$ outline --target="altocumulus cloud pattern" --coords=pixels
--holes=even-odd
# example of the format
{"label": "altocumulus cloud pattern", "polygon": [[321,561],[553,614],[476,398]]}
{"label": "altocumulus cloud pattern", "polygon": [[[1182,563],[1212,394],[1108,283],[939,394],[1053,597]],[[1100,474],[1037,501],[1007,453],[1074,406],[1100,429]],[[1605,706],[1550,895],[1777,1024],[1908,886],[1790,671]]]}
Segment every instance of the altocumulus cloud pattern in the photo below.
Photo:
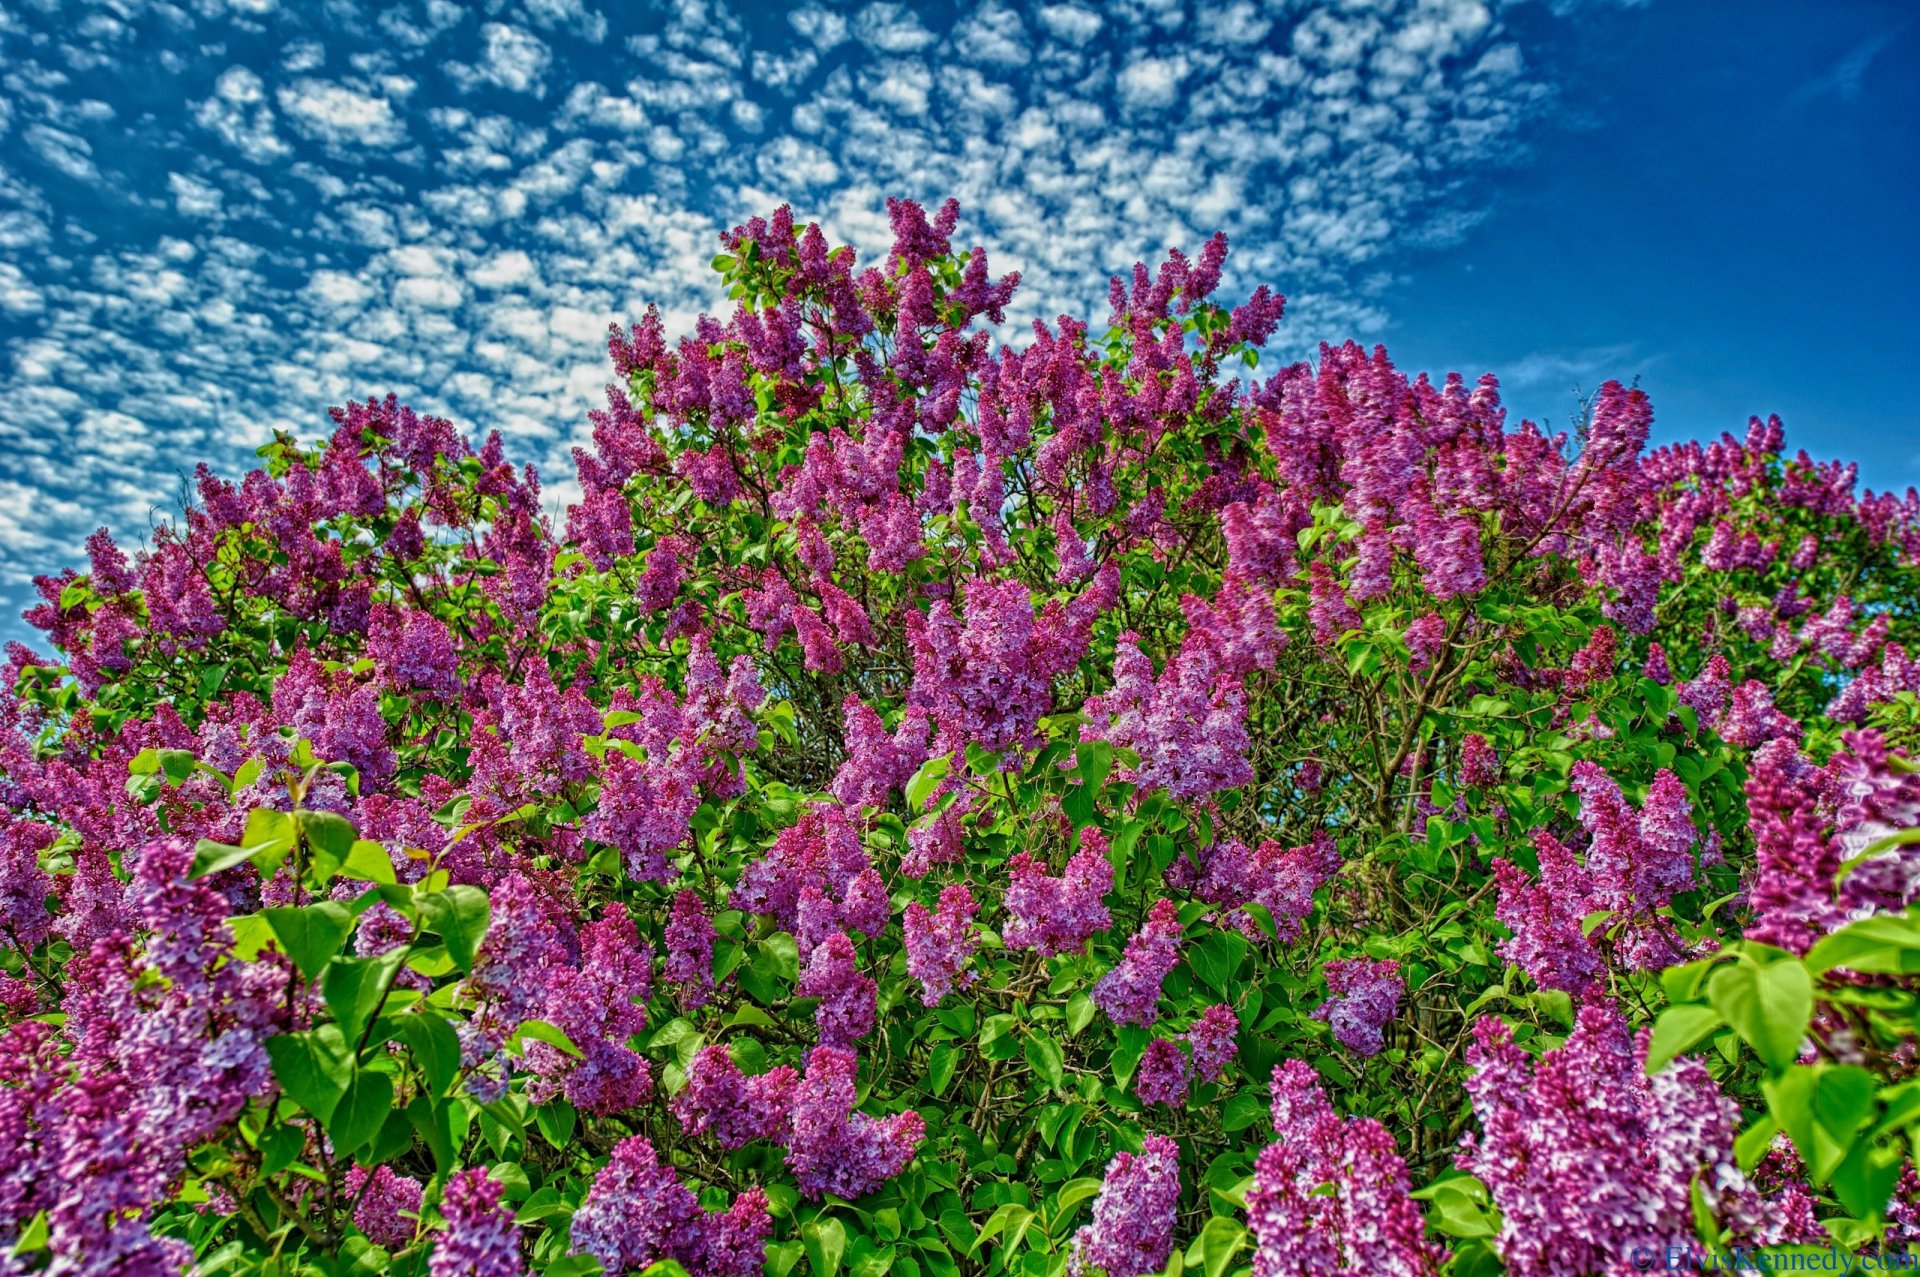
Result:
{"label": "altocumulus cloud pattern", "polygon": [[1290,341],[1377,329],[1385,253],[1454,237],[1472,223],[1479,176],[1514,157],[1552,97],[1520,27],[1553,17],[1473,0],[1399,0],[1326,6],[1133,0],[1100,4],[796,7],[694,3],[589,7],[585,0],[377,5],[43,0],[0,10],[0,340],[0,606],[11,634],[32,573],[78,560],[81,537],[103,522],[130,542],[175,501],[192,460],[230,470],[276,427],[312,435],[330,404],[389,391],[477,430],[496,428],[548,477],[550,504],[570,497],[568,452],[602,393],[606,326],[657,302],[676,328],[719,300],[698,269],[725,225],[785,201],[870,255],[885,248],[884,197],[961,198],[965,239],[994,245],[994,269],[1021,271],[1023,316],[1100,310],[1103,299],[1067,291],[1221,228],[1234,240],[1233,286],[1272,281],[1290,296]]}

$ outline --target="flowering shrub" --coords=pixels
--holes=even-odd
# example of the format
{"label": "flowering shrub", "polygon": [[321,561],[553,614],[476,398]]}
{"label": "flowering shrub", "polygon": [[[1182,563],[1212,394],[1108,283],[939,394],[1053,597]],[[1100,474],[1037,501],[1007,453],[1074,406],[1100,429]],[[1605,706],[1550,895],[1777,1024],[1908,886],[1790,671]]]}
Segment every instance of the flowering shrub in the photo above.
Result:
{"label": "flowering shrub", "polygon": [[0,703],[0,1220],[10,1272],[617,1272],[1083,1273],[1615,1272],[1637,1245],[1905,1242],[1920,1230],[1908,1136],[1914,1128],[1919,789],[1907,752],[1920,737],[1920,499],[1856,494],[1851,470],[1785,454],[1780,426],[1649,453],[1647,396],[1608,382],[1569,434],[1508,422],[1494,380],[1411,378],[1357,345],[1255,378],[1283,304],[1269,289],[1220,305],[1224,239],[1114,281],[1104,329],[1070,317],[996,340],[1016,280],[954,244],[958,210],[892,202],[893,251],[873,267],[781,212],[735,229],[715,262],[736,307],[672,341],[653,311],[609,340],[615,372],[562,527],[543,514],[537,475],[390,399],[346,405],[318,447],[278,436],[237,484],[201,469],[192,507],[131,558],[102,531],[29,614],[51,653],[9,648]]}

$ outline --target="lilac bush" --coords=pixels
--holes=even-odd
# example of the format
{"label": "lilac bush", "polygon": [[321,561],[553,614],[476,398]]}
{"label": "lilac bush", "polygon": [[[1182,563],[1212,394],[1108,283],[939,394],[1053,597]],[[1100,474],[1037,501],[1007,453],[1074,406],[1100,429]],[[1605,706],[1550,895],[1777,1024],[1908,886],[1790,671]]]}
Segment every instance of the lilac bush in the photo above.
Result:
{"label": "lilac bush", "polygon": [[613,379],[574,457],[579,496],[559,515],[497,434],[476,440],[389,397],[338,406],[318,443],[276,434],[244,477],[197,469],[189,505],[135,551],[94,535],[85,567],[38,579],[37,647],[8,647],[0,687],[0,1264],[9,1272],[775,1273],[1023,1273],[1615,1273],[1644,1245],[1897,1245],[1914,1237],[1920,782],[1920,497],[1859,492],[1849,467],[1788,453],[1781,424],[1648,450],[1654,406],[1636,386],[1605,382],[1563,431],[1509,418],[1495,378],[1412,375],[1352,342],[1268,368],[1285,302],[1268,286],[1229,300],[1224,237],[1112,280],[1107,314],[1004,328],[1017,281],[960,239],[959,209],[889,201],[892,252],[870,264],[782,209],[729,231],[714,262],[728,308],[673,332],[653,309],[609,334]]}

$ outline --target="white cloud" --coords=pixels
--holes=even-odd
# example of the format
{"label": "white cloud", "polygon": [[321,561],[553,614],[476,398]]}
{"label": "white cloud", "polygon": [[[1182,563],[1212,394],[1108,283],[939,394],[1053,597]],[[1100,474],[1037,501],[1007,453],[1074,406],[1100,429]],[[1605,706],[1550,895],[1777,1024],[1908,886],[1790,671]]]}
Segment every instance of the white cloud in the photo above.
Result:
{"label": "white cloud", "polygon": [[551,62],[551,51],[545,43],[528,31],[507,24],[492,22],[482,28],[484,51],[480,64],[472,69],[461,66],[450,67],[470,88],[485,82],[513,92],[545,96],[543,78]]}
{"label": "white cloud", "polygon": [[293,125],[308,136],[334,146],[354,145],[377,148],[394,147],[406,138],[405,126],[395,115],[387,97],[362,92],[341,83],[305,78],[277,90],[277,103]]}
{"label": "white cloud", "polygon": [[1166,107],[1173,102],[1188,71],[1188,64],[1184,57],[1176,55],[1167,57],[1143,56],[1130,61],[1120,72],[1116,79],[1121,102],[1130,108],[1145,109]]}
{"label": "white cloud", "polygon": [[[1474,0],[1385,0],[1273,19],[1274,6],[1146,3],[1033,4],[988,0],[949,18],[899,3],[792,10],[789,31],[746,4],[687,0],[630,39],[611,30],[629,15],[582,0],[496,0],[480,13],[448,0],[401,0],[362,31],[324,6],[264,16],[279,53],[245,65],[217,19],[148,57],[195,88],[156,137],[165,160],[142,186],[110,146],[113,94],[69,68],[130,56],[131,28],[104,21],[73,56],[4,42],[32,91],[11,96],[0,126],[23,150],[142,192],[136,231],[0,172],[0,308],[23,333],[0,364],[0,448],[13,467],[0,486],[0,605],[17,606],[25,573],[58,565],[103,518],[131,530],[195,459],[241,469],[266,430],[324,431],[326,404],[391,391],[473,428],[502,428],[516,456],[539,462],[550,499],[570,490],[569,456],[606,379],[605,329],[657,302],[676,331],[727,305],[707,267],[720,229],[786,201],[873,262],[888,250],[887,196],[962,200],[962,243],[987,245],[994,270],[1023,272],[1008,338],[1030,318],[1070,311],[1104,317],[1106,276],[1224,228],[1235,242],[1225,294],[1269,282],[1290,293],[1288,340],[1304,342],[1379,328],[1391,249],[1457,236],[1478,212],[1451,184],[1513,154],[1519,127],[1545,98],[1497,10]],[[554,108],[508,98],[553,92]],[[1520,371],[1551,377],[1543,357]]]}

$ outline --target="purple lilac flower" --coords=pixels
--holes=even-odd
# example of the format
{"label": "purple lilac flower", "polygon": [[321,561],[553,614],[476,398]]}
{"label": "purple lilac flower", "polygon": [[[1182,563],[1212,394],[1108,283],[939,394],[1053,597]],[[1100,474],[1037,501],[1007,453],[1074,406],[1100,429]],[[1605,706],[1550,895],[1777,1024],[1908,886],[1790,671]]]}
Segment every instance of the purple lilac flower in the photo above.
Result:
{"label": "purple lilac flower", "polygon": [[673,1258],[685,1264],[703,1227],[703,1213],[693,1192],[682,1184],[671,1167],[660,1164],[653,1146],[645,1137],[634,1135],[615,1146],[608,1164],[598,1172],[580,1208],[572,1218],[570,1232],[573,1252],[595,1257],[609,1273],[648,1267],[658,1259]]}
{"label": "purple lilac flower", "polygon": [[52,934],[54,918],[46,906],[54,888],[54,879],[41,868],[39,854],[53,842],[54,831],[51,827],[0,812],[0,930],[23,952],[30,953]]}
{"label": "purple lilac flower", "polygon": [[1155,902],[1141,930],[1128,941],[1122,960],[1099,981],[1092,992],[1092,1001],[1116,1023],[1150,1025],[1158,1019],[1158,1005],[1163,981],[1177,963],[1183,937],[1177,906],[1171,898],[1163,897]]}
{"label": "purple lilac flower", "polygon": [[1231,1007],[1225,1004],[1214,1004],[1205,1009],[1200,1019],[1191,1026],[1185,1036],[1190,1048],[1193,1070],[1202,1081],[1212,1083],[1221,1081],[1237,1053],[1238,1018]]}
{"label": "purple lilac flower", "polygon": [[448,1227],[434,1247],[427,1268],[432,1277],[518,1277],[527,1272],[511,1210],[501,1204],[502,1183],[489,1177],[485,1167],[473,1167],[455,1172],[448,1180],[440,1205]]}
{"label": "purple lilac flower", "polygon": [[879,715],[856,696],[849,695],[843,703],[847,757],[829,788],[835,797],[850,808],[883,807],[892,791],[903,788],[924,761],[930,725],[925,710],[913,706],[905,712],[897,729],[889,736]]}
{"label": "purple lilac flower", "polygon": [[1171,1251],[1180,1187],[1178,1145],[1165,1135],[1147,1135],[1140,1153],[1119,1152],[1109,1163],[1089,1222],[1075,1233],[1069,1271],[1077,1277],[1091,1264],[1104,1270],[1109,1277],[1139,1277],[1162,1270]]}
{"label": "purple lilac flower", "polygon": [[1104,836],[1091,828],[1081,831],[1082,849],[1070,859],[1061,878],[1049,877],[1041,863],[1027,853],[1017,853],[1009,863],[1010,881],[1003,902],[1009,916],[1003,928],[1003,939],[1008,949],[1031,949],[1044,958],[1080,948],[1087,940],[1107,928],[1112,921],[1103,899],[1112,886],[1113,873]]}
{"label": "purple lilac flower", "polygon": [[1409,624],[1403,635],[1411,654],[1410,669],[1416,673],[1424,671],[1434,663],[1445,646],[1447,630],[1446,620],[1439,614],[1430,612],[1422,615]]}
{"label": "purple lilac flower", "polygon": [[[979,908],[969,888],[956,883],[944,889],[934,912],[918,901],[909,902],[902,917],[908,974],[921,983],[923,1005],[937,1006],[963,974],[980,941],[973,923]],[[971,972],[963,983],[971,982]]]}
{"label": "purple lilac flower", "polygon": [[1291,1059],[1275,1068],[1271,1085],[1275,1141],[1259,1154],[1247,1200],[1248,1222],[1258,1247],[1253,1259],[1253,1277],[1312,1277],[1337,1271],[1422,1275],[1437,1273],[1448,1256],[1425,1240],[1421,1212],[1409,1196],[1409,1174],[1389,1132],[1373,1118],[1342,1118],[1333,1111],[1311,1067]]}
{"label": "purple lilac flower", "polygon": [[806,808],[798,822],[779,833],[766,855],[745,867],[730,899],[732,907],[773,917],[786,931],[796,930],[803,891],[811,885],[828,901],[841,901],[851,881],[872,866],[844,809],[833,803],[816,803]]}
{"label": "purple lilac flower", "polygon": [[1567,848],[1543,829],[1533,836],[1540,867],[1539,882],[1530,881],[1522,869],[1501,857],[1494,860],[1493,868],[1499,891],[1495,917],[1514,934],[1498,946],[1500,956],[1525,970],[1538,986],[1580,996],[1597,986],[1603,968],[1599,949],[1583,929],[1584,919],[1596,909],[1587,872]]}
{"label": "purple lilac flower", "polygon": [[636,1107],[651,1097],[650,1063],[627,1045],[628,1039],[647,1026],[645,1003],[651,992],[652,948],[639,941],[633,920],[622,910],[582,929],[580,965],[558,967],[548,977],[544,1018],[559,1027],[583,1054],[575,1058],[544,1042],[530,1041],[525,1048],[527,1065],[538,1078],[528,1089],[528,1099],[537,1104],[549,1100],[557,1089],[582,1112],[605,1115]]}
{"label": "purple lilac flower", "polygon": [[1657,642],[1650,642],[1648,654],[1642,672],[1643,677],[1663,686],[1672,683],[1672,674],[1664,648]]}
{"label": "purple lilac flower", "polygon": [[348,1198],[359,1198],[353,1216],[355,1224],[375,1244],[389,1250],[397,1250],[408,1244],[414,1237],[422,1204],[422,1184],[414,1177],[396,1173],[389,1166],[381,1165],[370,1172],[356,1166],[347,1175],[345,1185]]}
{"label": "purple lilac flower", "polygon": [[1458,1164],[1485,1182],[1503,1221],[1493,1246],[1514,1277],[1547,1277],[1610,1270],[1627,1259],[1633,1247],[1689,1244],[1695,1237],[1690,1188],[1697,1174],[1714,1189],[1738,1175],[1730,1160],[1734,1113],[1696,1061],[1648,1082],[1631,1033],[1617,1011],[1602,1001],[1583,1005],[1567,1042],[1536,1060],[1513,1042],[1507,1025],[1492,1016],[1477,1021],[1466,1059],[1473,1072],[1466,1087],[1482,1132],[1465,1138]]}
{"label": "purple lilac flower", "polygon": [[785,1158],[803,1196],[813,1201],[828,1193],[851,1200],[864,1196],[906,1168],[925,1133],[924,1119],[911,1109],[880,1119],[855,1111],[857,1059],[851,1052],[824,1045],[813,1048],[796,1094],[792,1112],[792,1131]]}
{"label": "purple lilac flower", "polygon": [[664,933],[667,952],[662,978],[676,987],[682,1009],[691,1010],[706,1005],[715,986],[712,975],[715,929],[698,894],[691,889],[682,889],[676,895]]}
{"label": "purple lilac flower", "polygon": [[1331,996],[1313,1012],[1313,1018],[1328,1022],[1336,1039],[1357,1055],[1368,1057],[1378,1054],[1384,1044],[1383,1027],[1397,1015],[1405,984],[1397,962],[1354,958],[1329,961],[1325,972]]}
{"label": "purple lilac flower", "polygon": [[1232,838],[1215,844],[1207,853],[1195,894],[1202,900],[1232,908],[1257,903],[1269,911],[1280,943],[1289,943],[1299,937],[1312,910],[1314,894],[1338,869],[1341,861],[1331,835],[1323,829],[1307,844],[1288,847],[1267,839],[1255,850]]}
{"label": "purple lilac flower", "polygon": [[821,1045],[850,1049],[873,1029],[877,1013],[877,986],[874,980],[860,972],[852,943],[845,934],[836,932],[815,949],[808,965],[801,973],[795,989],[797,997],[820,999],[814,1015]]}
{"label": "purple lilac flower", "polygon": [[1500,776],[1500,762],[1484,735],[1469,732],[1461,741],[1460,756],[1460,780],[1463,785],[1484,789],[1498,782]]}
{"label": "purple lilac flower", "polygon": [[730,1151],[756,1140],[785,1143],[791,1128],[791,1111],[800,1075],[789,1066],[779,1066],[762,1075],[742,1075],[725,1045],[711,1044],[701,1047],[686,1070],[686,1085],[671,1099],[671,1110],[689,1135],[711,1138]]}
{"label": "purple lilac flower", "polygon": [[1139,636],[1129,631],[1118,638],[1112,687],[1106,694],[1088,698],[1084,713],[1091,721],[1082,731],[1086,739],[1105,740],[1136,753],[1139,766],[1122,769],[1118,778],[1146,788],[1165,787],[1174,798],[1189,799],[1251,783],[1254,772],[1245,757],[1250,745],[1245,726],[1246,700],[1240,679],[1223,669],[1205,645],[1189,641],[1156,679],[1152,660],[1139,649]]}
{"label": "purple lilac flower", "polygon": [[1143,1104],[1161,1104],[1174,1108],[1184,1108],[1187,1102],[1192,1066],[1187,1055],[1173,1039],[1156,1038],[1149,1042],[1137,1066],[1134,1082],[1135,1091]]}

